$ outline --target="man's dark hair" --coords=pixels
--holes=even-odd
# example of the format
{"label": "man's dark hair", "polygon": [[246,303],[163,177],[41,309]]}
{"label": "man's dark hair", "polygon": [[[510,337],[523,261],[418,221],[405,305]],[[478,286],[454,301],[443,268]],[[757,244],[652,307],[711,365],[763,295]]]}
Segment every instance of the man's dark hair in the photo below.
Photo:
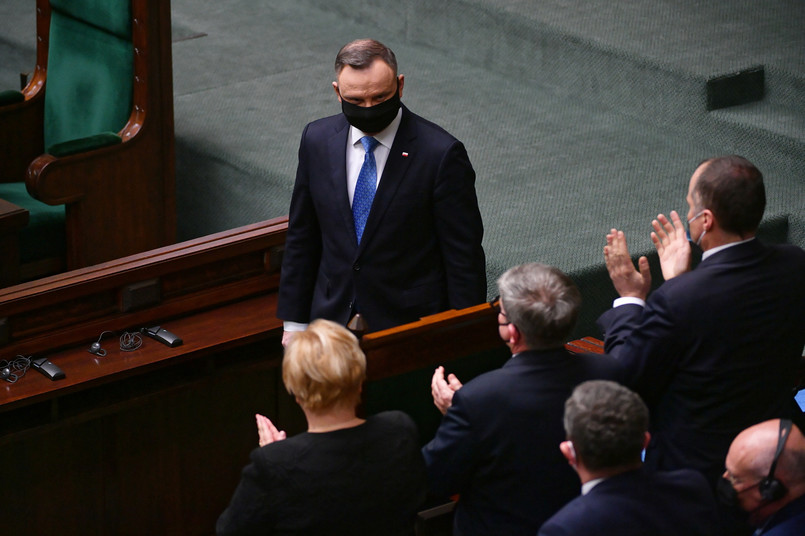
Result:
{"label": "man's dark hair", "polygon": [[581,304],[581,294],[571,279],[557,268],[535,262],[516,266],[506,271],[498,280],[500,298],[509,321],[517,327],[524,339],[526,346],[531,349],[539,349],[563,346],[575,324]]}
{"label": "man's dark hair", "polygon": [[644,441],[645,433],[648,429],[649,415],[647,407],[637,394],[612,381],[596,380],[585,382],[577,386],[565,404],[564,424],[567,437],[573,444],[577,456],[589,470],[597,470],[629,466],[640,462]]}
{"label": "man's dark hair", "polygon": [[732,155],[706,160],[693,192],[693,196],[697,211],[708,209],[712,211],[720,227],[728,232],[742,235],[753,234],[759,225],[765,211],[766,199],[762,173],[748,160],[740,156]]}
{"label": "man's dark hair", "polygon": [[367,68],[378,58],[382,60],[391,68],[395,77],[397,76],[397,62],[396,57],[392,50],[378,41],[371,39],[358,39],[344,45],[338,53],[335,62],[335,72],[337,77],[346,65],[358,70]]}

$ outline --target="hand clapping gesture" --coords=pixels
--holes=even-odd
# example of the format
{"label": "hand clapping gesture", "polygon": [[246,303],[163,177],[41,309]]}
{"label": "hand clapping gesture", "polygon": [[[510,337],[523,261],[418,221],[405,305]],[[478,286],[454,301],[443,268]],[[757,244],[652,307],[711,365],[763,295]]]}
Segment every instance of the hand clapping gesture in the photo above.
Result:
{"label": "hand clapping gesture", "polygon": [[609,274],[615,288],[621,297],[635,297],[645,300],[651,287],[651,277],[647,258],[643,255],[638,261],[639,272],[635,268],[628,251],[624,232],[613,228],[606,237],[607,244],[604,248],[604,257]]}
{"label": "hand clapping gesture", "polygon": [[670,211],[671,222],[662,214],[658,215],[657,219],[652,221],[652,226],[655,230],[651,234],[651,238],[658,253],[663,276],[666,281],[690,270],[691,260],[691,248],[684,225],[676,211]]}
{"label": "hand clapping gesture", "polygon": [[261,447],[274,442],[286,439],[286,434],[284,431],[278,430],[268,418],[257,413],[256,418],[259,440],[259,446]]}
{"label": "hand clapping gesture", "polygon": [[446,381],[444,375],[444,366],[439,366],[434,373],[431,386],[434,403],[443,415],[452,404],[453,393],[462,387],[462,383],[457,378],[454,374],[450,374]]}

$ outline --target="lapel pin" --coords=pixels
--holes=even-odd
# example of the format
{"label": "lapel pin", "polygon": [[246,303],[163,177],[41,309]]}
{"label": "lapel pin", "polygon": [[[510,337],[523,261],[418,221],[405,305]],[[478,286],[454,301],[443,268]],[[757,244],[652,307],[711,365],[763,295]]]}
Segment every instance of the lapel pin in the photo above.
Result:
{"label": "lapel pin", "polygon": [[404,157],[408,157],[409,155],[409,153],[407,152],[402,152],[402,156]]}

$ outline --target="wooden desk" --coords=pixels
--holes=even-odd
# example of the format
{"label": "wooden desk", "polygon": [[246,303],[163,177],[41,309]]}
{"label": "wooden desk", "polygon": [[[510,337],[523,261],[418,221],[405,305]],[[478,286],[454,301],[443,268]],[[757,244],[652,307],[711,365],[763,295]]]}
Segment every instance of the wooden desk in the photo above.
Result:
{"label": "wooden desk", "polygon": [[[276,219],[0,291],[0,358],[11,359],[17,354],[47,357],[64,371],[67,378],[53,382],[31,368],[15,385],[0,381],[0,459],[7,460],[0,483],[0,502],[10,509],[2,531],[9,534],[212,534],[215,520],[228,503],[250,450],[257,445],[254,412],[274,415],[296,432],[302,415],[282,387],[277,368],[281,361],[281,323],[276,317],[276,291],[287,220]],[[144,336],[142,348],[127,354],[118,348],[119,333],[160,324],[183,338],[184,344],[173,349]],[[105,331],[115,331],[100,341],[108,354],[101,359],[86,350]]]}

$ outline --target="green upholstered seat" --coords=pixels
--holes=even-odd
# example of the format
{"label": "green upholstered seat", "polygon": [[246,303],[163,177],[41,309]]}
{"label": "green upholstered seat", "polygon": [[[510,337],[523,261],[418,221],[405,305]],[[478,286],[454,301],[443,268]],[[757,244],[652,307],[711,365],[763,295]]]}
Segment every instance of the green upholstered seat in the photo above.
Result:
{"label": "green upholstered seat", "polygon": [[117,132],[124,127],[131,111],[133,81],[133,45],[131,39],[130,0],[53,0],[51,4],[51,20],[49,38],[47,83],[45,94],[44,141],[46,150],[55,144],[87,137],[108,131]]}
{"label": "green upholstered seat", "polygon": [[[47,76],[45,90],[43,135],[45,151],[58,157],[121,142],[115,134],[125,126],[132,109],[134,59],[130,0],[54,0],[50,2],[51,14],[48,41]],[[30,214],[29,225],[20,232],[20,262],[24,264],[55,257],[64,257],[66,250],[65,205],[50,206],[31,197],[24,182],[0,183],[0,197],[28,210]],[[11,91],[7,102],[15,102]]]}

